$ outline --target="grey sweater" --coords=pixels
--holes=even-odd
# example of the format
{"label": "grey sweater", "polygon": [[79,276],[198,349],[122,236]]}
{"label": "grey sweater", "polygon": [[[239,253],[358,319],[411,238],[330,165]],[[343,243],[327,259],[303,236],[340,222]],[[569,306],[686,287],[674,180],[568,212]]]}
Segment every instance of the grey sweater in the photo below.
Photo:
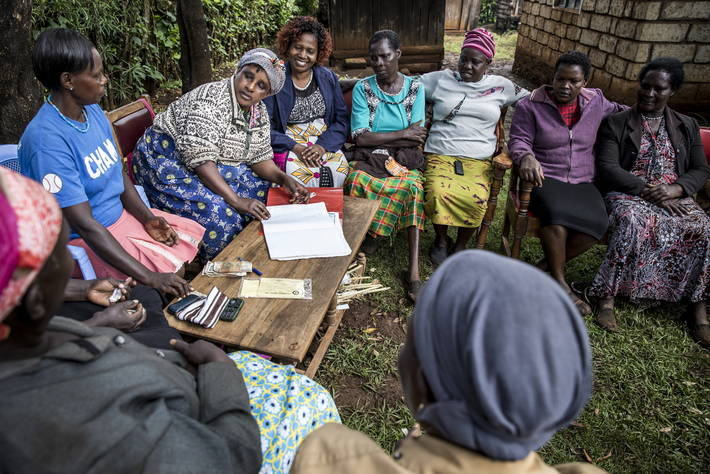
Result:
{"label": "grey sweater", "polygon": [[36,358],[0,362],[0,473],[197,473],[220,472],[257,473],[261,464],[261,451],[258,426],[251,414],[249,400],[241,373],[230,363],[209,363],[199,366],[196,378],[179,366],[185,366],[185,360],[175,352],[149,349],[118,330],[106,328],[91,328],[79,322],[56,316],[50,323],[48,330],[77,336]]}

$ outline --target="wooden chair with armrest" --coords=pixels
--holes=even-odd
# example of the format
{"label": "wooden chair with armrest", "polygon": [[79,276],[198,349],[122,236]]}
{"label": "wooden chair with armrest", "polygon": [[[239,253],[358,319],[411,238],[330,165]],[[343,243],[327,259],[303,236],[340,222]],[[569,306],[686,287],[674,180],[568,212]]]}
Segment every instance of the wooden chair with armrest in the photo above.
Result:
{"label": "wooden chair with armrest", "polygon": [[[501,240],[502,249],[507,256],[514,258],[519,258],[522,240],[525,237],[531,237],[540,238],[540,220],[529,211],[530,196],[533,187],[533,183],[520,179],[518,165],[513,165],[506,204]],[[513,234],[511,243],[511,229]]]}
{"label": "wooden chair with armrest", "polygon": [[512,161],[508,155],[506,150],[505,125],[505,109],[501,111],[501,116],[496,126],[496,152],[493,158],[493,175],[491,181],[491,188],[486,211],[479,230],[475,248],[479,249],[483,249],[486,243],[490,227],[494,217],[498,202],[498,195],[500,191],[506,171],[512,167]]}

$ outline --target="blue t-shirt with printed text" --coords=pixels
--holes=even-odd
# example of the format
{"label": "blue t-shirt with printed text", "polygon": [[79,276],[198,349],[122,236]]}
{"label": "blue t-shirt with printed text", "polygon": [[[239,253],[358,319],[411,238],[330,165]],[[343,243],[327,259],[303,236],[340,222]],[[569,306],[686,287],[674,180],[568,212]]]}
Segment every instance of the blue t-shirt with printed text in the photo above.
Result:
{"label": "blue t-shirt with printed text", "polygon": [[[22,174],[27,176],[43,184],[44,188],[55,196],[61,208],[68,207],[88,201],[95,220],[106,227],[115,223],[122,214],[123,206],[120,197],[124,190],[121,158],[115,145],[109,123],[100,107],[96,104],[85,107],[89,124],[89,131],[83,133],[70,126],[51,104],[45,103],[27,127],[20,141],[18,152]],[[67,119],[80,128],[84,128],[86,124]],[[79,237],[73,230],[71,238]]]}

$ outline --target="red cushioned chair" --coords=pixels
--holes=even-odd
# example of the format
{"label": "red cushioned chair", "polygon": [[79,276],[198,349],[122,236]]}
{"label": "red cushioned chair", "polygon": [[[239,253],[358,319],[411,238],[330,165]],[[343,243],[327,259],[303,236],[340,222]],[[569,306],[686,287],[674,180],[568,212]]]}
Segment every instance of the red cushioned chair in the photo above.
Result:
{"label": "red cushioned chair", "polygon": [[709,165],[710,165],[710,127],[701,127],[700,130],[701,139],[704,147],[704,151]]}
{"label": "red cushioned chair", "polygon": [[139,99],[109,112],[105,112],[107,117],[112,126],[115,141],[119,149],[126,170],[130,178],[135,181],[133,174],[132,163],[132,154],[137,142],[142,136],[147,128],[151,126],[155,115],[148,95],[142,95]]}

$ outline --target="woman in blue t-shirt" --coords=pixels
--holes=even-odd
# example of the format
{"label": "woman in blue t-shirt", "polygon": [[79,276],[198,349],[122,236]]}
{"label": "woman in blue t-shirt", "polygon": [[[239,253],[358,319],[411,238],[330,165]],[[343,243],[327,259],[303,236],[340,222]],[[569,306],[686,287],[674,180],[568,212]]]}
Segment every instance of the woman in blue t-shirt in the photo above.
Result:
{"label": "woman in blue t-shirt", "polygon": [[176,274],[184,264],[194,258],[205,229],[195,222],[148,208],[140,198],[134,186],[123,171],[122,161],[114,142],[110,125],[98,103],[104,94],[107,79],[103,72],[101,57],[91,42],[76,31],[59,28],[44,31],[38,38],[32,54],[33,69],[36,76],[51,93],[20,139],[19,152],[22,173],[42,183],[45,189],[55,196],[72,230],[71,244],[85,247],[98,277],[123,277],[127,275],[170,295],[184,296],[190,290],[187,282]]}

